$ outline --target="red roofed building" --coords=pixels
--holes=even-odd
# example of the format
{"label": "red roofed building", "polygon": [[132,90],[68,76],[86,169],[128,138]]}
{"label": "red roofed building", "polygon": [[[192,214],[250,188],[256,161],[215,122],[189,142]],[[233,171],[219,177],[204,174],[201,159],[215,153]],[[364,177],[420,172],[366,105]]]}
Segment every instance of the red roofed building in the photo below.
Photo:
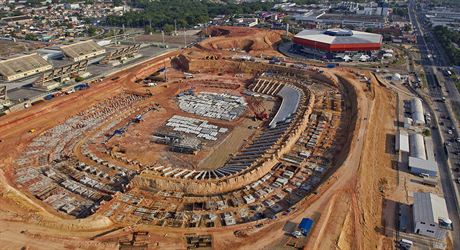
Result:
{"label": "red roofed building", "polygon": [[380,50],[382,43],[383,35],[343,29],[329,29],[327,30],[304,30],[297,34],[293,39],[294,43],[311,49],[329,52],[365,51]]}

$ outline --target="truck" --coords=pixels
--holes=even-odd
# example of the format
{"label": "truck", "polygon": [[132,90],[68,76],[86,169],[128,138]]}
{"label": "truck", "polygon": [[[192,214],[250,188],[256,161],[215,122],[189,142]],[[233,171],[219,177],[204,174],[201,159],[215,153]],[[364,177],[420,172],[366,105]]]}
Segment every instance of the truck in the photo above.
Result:
{"label": "truck", "polygon": [[308,236],[313,226],[314,222],[312,219],[308,218],[303,218],[298,226],[301,232],[304,236]]}
{"label": "truck", "polygon": [[52,100],[54,98],[54,94],[49,94],[45,96],[44,99],[45,100]]}
{"label": "truck", "polygon": [[184,73],[184,77],[185,79],[189,79],[194,77],[193,74],[185,72]]}
{"label": "truck", "polygon": [[83,84],[79,84],[75,86],[74,85],[74,90],[78,91],[81,90],[88,89],[89,87],[88,83],[81,83]]}

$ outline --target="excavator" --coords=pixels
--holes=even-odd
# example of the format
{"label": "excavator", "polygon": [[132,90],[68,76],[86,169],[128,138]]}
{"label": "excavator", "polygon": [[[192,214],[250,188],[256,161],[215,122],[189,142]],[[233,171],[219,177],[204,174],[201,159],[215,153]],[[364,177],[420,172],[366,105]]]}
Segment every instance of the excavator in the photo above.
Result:
{"label": "excavator", "polygon": [[248,106],[250,109],[254,114],[254,119],[264,121],[268,120],[269,117],[267,112],[266,111],[266,110],[261,104],[262,101],[259,99],[253,96],[250,96],[247,98]]}

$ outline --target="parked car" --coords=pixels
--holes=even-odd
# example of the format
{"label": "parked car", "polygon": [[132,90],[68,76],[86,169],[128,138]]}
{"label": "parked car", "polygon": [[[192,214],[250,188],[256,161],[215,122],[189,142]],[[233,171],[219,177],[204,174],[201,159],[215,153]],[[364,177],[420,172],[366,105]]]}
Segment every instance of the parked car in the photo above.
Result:
{"label": "parked car", "polygon": [[299,231],[295,231],[291,233],[292,236],[296,238],[301,238],[303,236],[301,232]]}
{"label": "parked car", "polygon": [[400,239],[398,243],[401,248],[404,249],[409,249],[413,246],[413,242],[409,240],[405,239]]}

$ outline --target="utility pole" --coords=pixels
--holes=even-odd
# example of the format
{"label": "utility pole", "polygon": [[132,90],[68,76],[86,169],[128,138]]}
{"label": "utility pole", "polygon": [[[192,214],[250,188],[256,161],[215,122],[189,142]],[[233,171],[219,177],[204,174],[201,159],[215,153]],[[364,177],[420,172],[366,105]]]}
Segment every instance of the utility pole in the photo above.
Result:
{"label": "utility pole", "polygon": [[166,59],[164,59],[164,72],[165,82],[167,82],[167,74],[166,63]]}
{"label": "utility pole", "polygon": [[174,21],[174,34],[176,37],[177,33],[177,27],[176,18]]}
{"label": "utility pole", "polygon": [[162,40],[164,46],[165,44],[165,37],[164,30],[161,31],[162,36]]}
{"label": "utility pole", "polygon": [[184,49],[187,45],[186,34],[186,29],[184,29]]}

